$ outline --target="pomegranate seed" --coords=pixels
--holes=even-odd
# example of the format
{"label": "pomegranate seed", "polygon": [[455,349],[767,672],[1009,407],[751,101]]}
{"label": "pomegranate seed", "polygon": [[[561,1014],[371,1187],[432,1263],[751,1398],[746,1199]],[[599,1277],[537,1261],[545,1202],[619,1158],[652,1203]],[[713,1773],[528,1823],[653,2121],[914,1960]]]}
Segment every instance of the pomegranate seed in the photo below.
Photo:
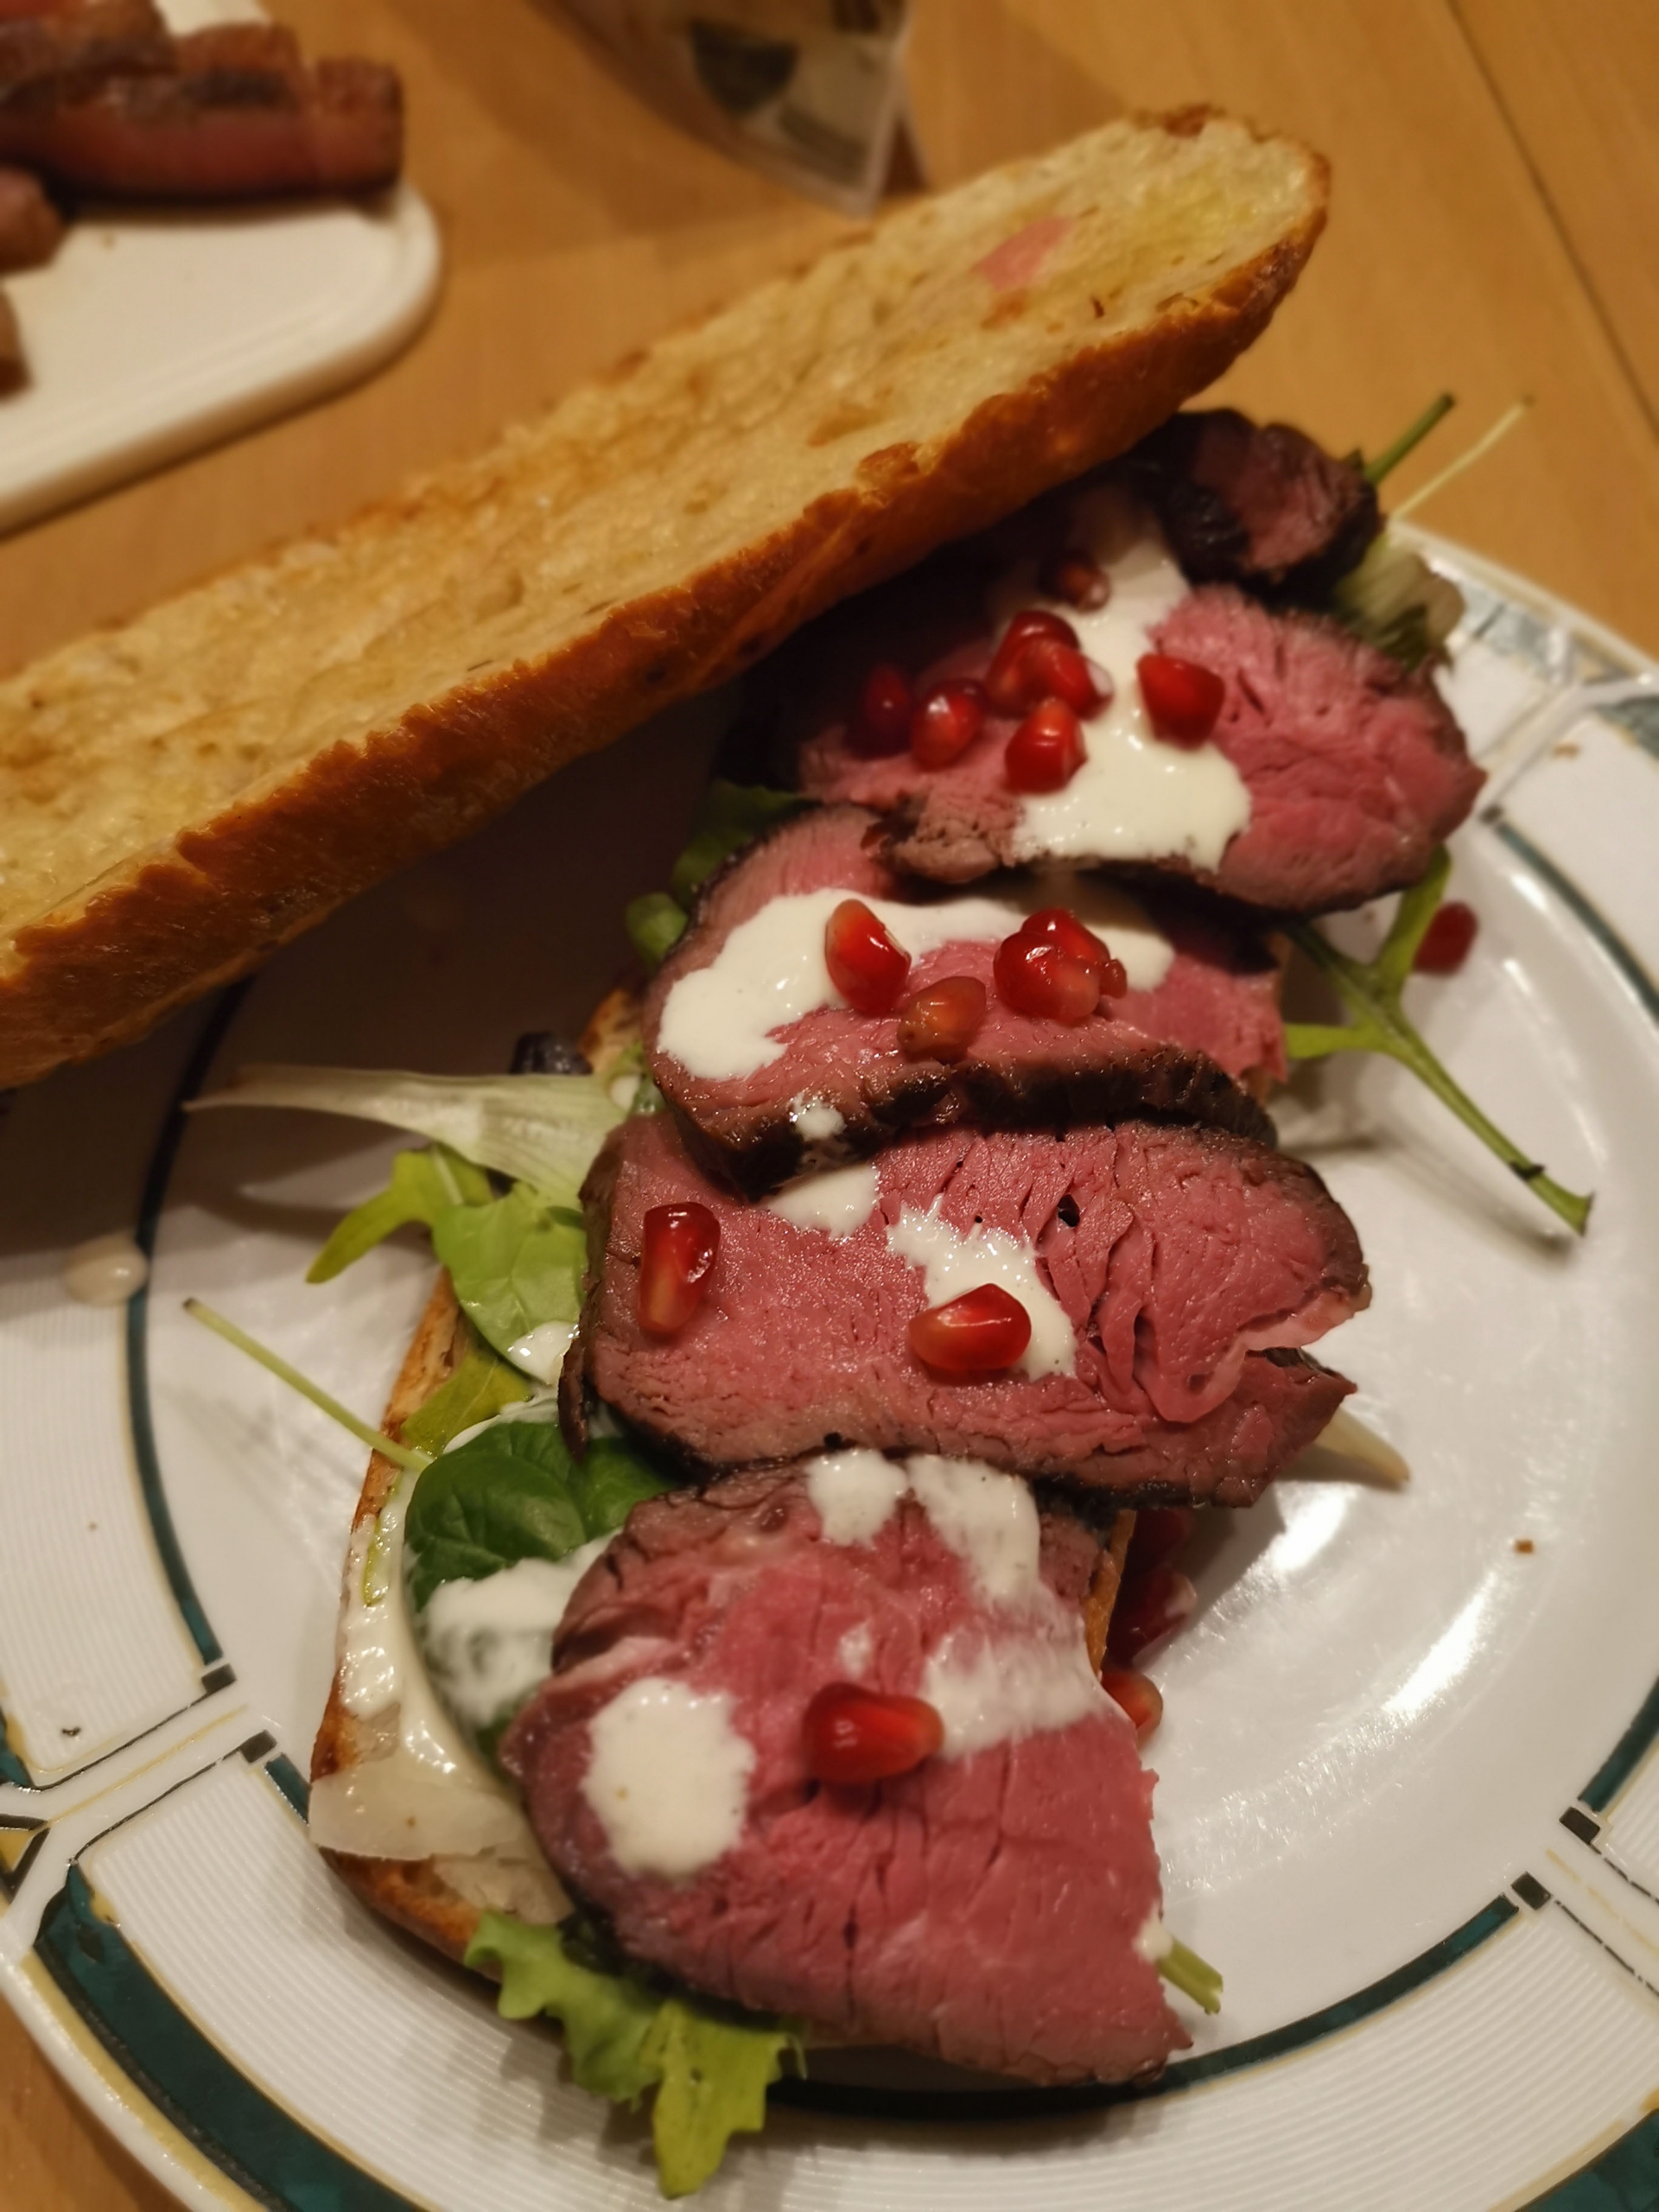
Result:
{"label": "pomegranate seed", "polygon": [[833,985],[856,1011],[869,1016],[891,1013],[902,994],[911,967],[911,956],[897,944],[878,917],[860,900],[848,899],[840,903],[831,914],[825,932],[825,957]]}
{"label": "pomegranate seed", "polygon": [[1111,593],[1111,579],[1086,549],[1071,547],[1056,553],[1043,563],[1039,571],[1039,588],[1046,597],[1059,599],[1082,611],[1097,611],[1109,602]]}
{"label": "pomegranate seed", "polygon": [[1071,1027],[1081,1023],[1096,1011],[1101,995],[1100,979],[1093,961],[1081,961],[1055,944],[1021,931],[1003,941],[994,957],[994,976],[999,997],[1014,1011],[1038,1019],[1052,1019]]}
{"label": "pomegranate seed", "polygon": [[1079,716],[1092,716],[1111,695],[1111,679],[1074,645],[1058,639],[1040,635],[1024,639],[1004,664],[1001,653],[985,680],[988,696],[999,711],[1008,715],[1026,712],[1049,697],[1062,698]]}
{"label": "pomegranate seed", "polygon": [[1141,1508],[1136,1514],[1126,1563],[1126,1573],[1131,1580],[1173,1558],[1189,1541],[1196,1525],[1197,1516],[1193,1509],[1183,1507]]}
{"label": "pomegranate seed", "polygon": [[865,680],[847,736],[852,749],[864,757],[878,757],[899,753],[908,741],[913,701],[909,683],[902,671],[891,663],[880,663],[871,669]]}
{"label": "pomegranate seed", "polygon": [[1414,970],[1438,976],[1458,973],[1466,960],[1478,931],[1478,918],[1473,908],[1460,901],[1447,901],[1436,910],[1413,959]]}
{"label": "pomegranate seed", "polygon": [[949,976],[914,994],[900,1009],[897,1039],[899,1049],[908,1058],[955,1062],[964,1057],[983,1022],[988,1004],[985,986],[972,976]]}
{"label": "pomegranate seed", "polygon": [[637,1302],[639,1325],[652,1336],[670,1338],[684,1327],[704,1299],[718,1253],[721,1233],[718,1220],[709,1206],[696,1202],[650,1208],[644,1217]]}
{"label": "pomegranate seed", "polygon": [[1025,920],[1018,936],[1052,943],[1071,957],[1093,968],[1103,995],[1116,997],[1124,996],[1128,988],[1127,972],[1122,962],[1111,956],[1105,944],[1084,925],[1071,910],[1057,907],[1038,911]]}
{"label": "pomegranate seed", "polygon": [[880,1693],[854,1684],[838,1682],[819,1691],[807,1707],[803,1727],[808,1771],[818,1780],[834,1784],[863,1784],[902,1775],[938,1753],[944,1743],[943,1719],[936,1707],[920,1698]]}
{"label": "pomegranate seed", "polygon": [[982,685],[971,679],[949,679],[932,687],[918,701],[912,715],[909,729],[910,747],[918,763],[934,771],[949,766],[964,752],[982,731],[987,713],[987,699]]}
{"label": "pomegranate seed", "polygon": [[1224,679],[1207,668],[1169,655],[1148,654],[1137,660],[1137,671],[1147,710],[1160,735],[1192,746],[1205,741],[1214,729],[1226,696]]}
{"label": "pomegranate seed", "polygon": [[1135,1670],[1108,1665],[1102,1668],[1100,1680],[1105,1693],[1124,1711],[1134,1725],[1138,1743],[1144,1743],[1157,1727],[1163,1715],[1163,1700],[1156,1684]]}
{"label": "pomegranate seed", "polygon": [[1017,791],[1036,793],[1058,791],[1071,780],[1085,757],[1080,726],[1076,713],[1063,700],[1052,697],[1045,700],[1023,721],[1009,740],[1003,757],[1006,781]]}
{"label": "pomegranate seed", "polygon": [[917,1316],[909,1324],[908,1340],[912,1352],[926,1364],[944,1373],[963,1376],[992,1373],[1010,1367],[1025,1351],[1031,1338],[1031,1319],[1023,1305],[999,1285],[988,1283]]}
{"label": "pomegranate seed", "polygon": [[1121,1667],[1131,1665],[1139,1654],[1179,1627],[1196,1608],[1196,1590],[1187,1577],[1167,1565],[1161,1565],[1127,1579],[1114,1609],[1108,1631],[1108,1653]]}
{"label": "pomegranate seed", "polygon": [[984,679],[984,688],[992,703],[1001,712],[1010,714],[1024,712],[1041,694],[1029,695],[1019,666],[1026,646],[1039,639],[1065,645],[1076,651],[1079,642],[1076,630],[1064,618],[1042,609],[1027,609],[1014,616],[1000,641]]}

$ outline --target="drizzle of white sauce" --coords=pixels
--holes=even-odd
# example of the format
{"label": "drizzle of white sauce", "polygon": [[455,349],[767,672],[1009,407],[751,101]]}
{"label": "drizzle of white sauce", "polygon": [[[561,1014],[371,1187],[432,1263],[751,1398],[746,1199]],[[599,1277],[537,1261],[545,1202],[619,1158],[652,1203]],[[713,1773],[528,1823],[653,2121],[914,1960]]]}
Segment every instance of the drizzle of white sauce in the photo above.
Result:
{"label": "drizzle of white sauce", "polygon": [[886,1236],[889,1249],[924,1270],[928,1306],[936,1306],[988,1283],[998,1283],[1024,1306],[1033,1325],[1030,1340],[1016,1367],[1030,1377],[1074,1372],[1076,1343],[1072,1325],[1055,1295],[1040,1277],[1033,1245],[1007,1231],[976,1225],[963,1235],[941,1217],[939,1198],[924,1213],[907,1206]]}
{"label": "drizzle of white sauce", "polygon": [[581,1785],[582,1796],[603,1827],[612,1854],[625,1872],[685,1881],[729,1850],[741,1834],[755,1750],[732,1726],[733,1698],[726,1692],[702,1694],[668,1677],[645,1676],[634,1681],[601,1708],[590,1725],[590,1760]]}
{"label": "drizzle of white sauce", "polygon": [[130,1235],[120,1232],[94,1237],[73,1248],[66,1256],[60,1274],[65,1290],[79,1302],[98,1307],[112,1307],[124,1304],[148,1281],[149,1260]]}
{"label": "drizzle of white sauce", "polygon": [[1164,1924],[1159,1911],[1154,1910],[1143,1923],[1134,1940],[1134,1947],[1139,1956],[1148,1964],[1155,1965],[1172,1952],[1174,1947],[1174,1939]]}
{"label": "drizzle of white sauce", "polygon": [[610,1541],[601,1535],[556,1561],[526,1557],[485,1579],[449,1580],[435,1588],[418,1622],[417,1635],[422,1654],[448,1710],[477,1732],[512,1713],[550,1672],[551,1640],[577,1584]]}
{"label": "drizzle of white sauce", "polygon": [[918,1454],[906,1463],[911,1486],[941,1540],[964,1560],[981,1593],[997,1606],[1030,1608],[1046,1590],[1039,1567],[1040,1525],[1033,1494],[1025,1481],[980,1462]]}
{"label": "drizzle of white sauce", "polygon": [[507,1357],[516,1366],[545,1385],[556,1382],[575,1330],[575,1323],[550,1322],[537,1326],[514,1341],[508,1348]]}
{"label": "drizzle of white sauce", "polygon": [[1189,748],[1158,738],[1142,707],[1136,661],[1151,649],[1150,633],[1190,590],[1151,518],[1120,490],[1104,486],[1078,501],[1073,531],[1111,577],[1111,595],[1103,607],[1090,613],[1040,598],[1030,563],[1010,573],[992,595],[992,613],[1000,628],[1020,608],[1046,604],[1072,624],[1085,655],[1109,672],[1115,694],[1103,711],[1084,724],[1085,762],[1063,791],[1026,799],[1014,848],[1016,857],[1031,862],[1049,857],[1112,861],[1183,857],[1199,868],[1215,868],[1232,836],[1249,824],[1252,810],[1249,790],[1234,766],[1212,741]]}
{"label": "drizzle of white sauce", "polygon": [[807,1493],[821,1520],[823,1540],[833,1545],[869,1544],[893,1514],[910,1485],[906,1466],[866,1447],[817,1455],[806,1463]]}
{"label": "drizzle of white sauce", "polygon": [[863,1225],[879,1200],[879,1179],[874,1163],[869,1162],[818,1172],[797,1179],[766,1201],[767,1207],[798,1228],[822,1230],[838,1241],[846,1239]]}
{"label": "drizzle of white sauce", "polygon": [[523,1811],[505,1784],[488,1768],[439,1700],[419,1650],[403,1587],[403,1530],[413,1478],[404,1477],[375,1521],[365,1521],[354,1531],[346,1567],[347,1595],[340,1633],[340,1686],[342,1701],[354,1719],[379,1722],[390,1738],[385,1751],[348,1767],[312,1791],[308,1819],[313,1839],[321,1847],[404,1859],[499,1849],[533,1861],[537,1849]]}
{"label": "drizzle of white sauce", "polygon": [[944,1727],[944,1758],[959,1758],[1039,1732],[1067,1727],[1109,1705],[1089,1664],[1080,1617],[1072,1633],[1044,1633],[988,1640],[976,1634],[951,1636],[928,1658],[919,1694],[939,1711]]}
{"label": "drizzle of white sauce", "polygon": [[790,1119],[796,1132],[807,1143],[823,1142],[841,1135],[845,1127],[844,1116],[829,1101],[804,1095],[791,1101]]}
{"label": "drizzle of white sauce", "polygon": [[844,1679],[855,1681],[867,1671],[874,1654],[873,1631],[868,1623],[862,1623],[843,1634],[837,1645],[836,1662]]}
{"label": "drizzle of white sauce", "polygon": [[[772,1033],[818,1009],[846,1005],[830,980],[824,953],[824,931],[830,916],[849,893],[830,888],[810,893],[781,894],[732,930],[711,964],[678,979],[668,995],[659,1024],[658,1046],[700,1079],[728,1081],[750,1075],[779,1059],[785,1048]],[[1173,958],[1172,947],[1131,899],[1071,877],[1044,874],[999,890],[998,895],[966,897],[920,905],[871,898],[865,900],[901,948],[917,959],[952,943],[1001,943],[1031,912],[1056,904],[1071,905],[1089,925],[1106,932],[1110,951],[1123,961],[1133,988],[1155,988]],[[806,1098],[791,1103],[792,1125],[809,1141],[839,1135],[843,1121],[826,1103]]]}

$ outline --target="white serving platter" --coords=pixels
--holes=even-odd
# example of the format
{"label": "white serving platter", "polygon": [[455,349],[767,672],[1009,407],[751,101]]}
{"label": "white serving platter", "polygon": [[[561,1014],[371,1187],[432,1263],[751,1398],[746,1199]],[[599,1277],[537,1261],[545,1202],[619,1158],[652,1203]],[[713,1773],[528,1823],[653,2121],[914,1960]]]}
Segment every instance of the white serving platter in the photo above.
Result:
{"label": "white serving platter", "polygon": [[[51,264],[6,280],[22,333],[29,381],[0,400],[0,531],[9,530],[356,381],[388,359],[413,338],[435,301],[442,267],[441,239],[430,209],[414,187],[405,182],[373,200],[169,209],[90,206],[72,226]],[[257,12],[212,0],[175,0],[163,10],[181,30]]]}
{"label": "white serving platter", "polygon": [[[1659,1429],[1659,670],[1579,615],[1454,548],[1432,548],[1469,597],[1450,683],[1491,778],[1482,810],[1456,840],[1457,890],[1482,917],[1476,953],[1459,977],[1413,984],[1414,1007],[1455,1073],[1569,1185],[1598,1192],[1590,1236],[1578,1244],[1402,1074],[1358,1061],[1298,1081],[1281,1123],[1354,1215],[1372,1264],[1376,1303],[1321,1348],[1360,1384],[1359,1409],[1408,1456],[1413,1481],[1394,1492],[1303,1467],[1248,1513],[1211,1516],[1198,1551],[1199,1614],[1153,1662],[1168,1715],[1153,1748],[1169,1922],[1226,1974],[1225,2009],[1152,2090],[1046,2096],[820,2076],[733,2153],[703,2201],[715,2211],[1063,2212],[1066,2206],[1444,2212],[1645,2206],[1659,2154],[1659,1501],[1651,1440]],[[377,1186],[394,1144],[355,1124],[255,1113],[186,1118],[181,1101],[252,1058],[496,1070],[524,1030],[575,1031],[620,959],[622,901],[664,880],[707,760],[711,725],[694,711],[567,771],[488,833],[362,899],[238,989],[117,1058],[16,1094],[0,1139],[0,1982],[36,2037],[100,2116],[188,2202],[331,2212],[583,2212],[656,2202],[645,2129],[573,2089],[549,2033],[497,2020],[486,1990],[404,1944],[335,1883],[305,1840],[302,1776],[328,1678],[340,1558],[361,1469],[351,1443],[184,1317],[181,1298],[200,1293],[362,1410],[379,1407],[431,1276],[417,1244],[385,1246],[333,1284],[308,1289],[302,1270],[338,1211]],[[67,1247],[128,1225],[155,1255],[149,1292],[115,1314],[73,1305],[59,1280]]]}

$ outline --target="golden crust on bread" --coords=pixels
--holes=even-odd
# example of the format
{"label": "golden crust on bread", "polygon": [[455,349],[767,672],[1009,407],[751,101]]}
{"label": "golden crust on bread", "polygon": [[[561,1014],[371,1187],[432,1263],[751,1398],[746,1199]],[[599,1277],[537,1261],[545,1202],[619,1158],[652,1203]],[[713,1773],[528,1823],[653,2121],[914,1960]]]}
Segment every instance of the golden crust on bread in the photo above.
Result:
{"label": "golden crust on bread", "polygon": [[1306,149],[1204,111],[1122,123],[903,210],[805,269],[663,342],[475,459],[443,470],[339,530],[227,573],[126,626],[62,650],[0,686],[0,1087],[137,1036],[170,1007],[247,969],[365,887],[480,825],[535,782],[673,702],[734,675],[813,613],[1122,450],[1216,377],[1260,331],[1297,275],[1325,219],[1325,165]]}

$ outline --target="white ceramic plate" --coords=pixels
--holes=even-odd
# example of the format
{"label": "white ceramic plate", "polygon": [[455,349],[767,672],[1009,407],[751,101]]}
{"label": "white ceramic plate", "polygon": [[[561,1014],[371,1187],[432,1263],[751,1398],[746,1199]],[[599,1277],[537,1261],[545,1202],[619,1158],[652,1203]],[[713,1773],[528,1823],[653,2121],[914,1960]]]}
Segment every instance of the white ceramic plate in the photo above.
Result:
{"label": "white ceramic plate", "polygon": [[[1649,2205],[1659,2174],[1659,1608],[1656,1608],[1659,1303],[1659,672],[1592,625],[1452,548],[1436,550],[1469,593],[1452,688],[1491,779],[1484,812],[1458,839],[1458,886],[1484,925],[1464,974],[1412,986],[1419,1014],[1456,1071],[1568,1184],[1599,1192],[1590,1238],[1577,1245],[1404,1077],[1368,1061],[1302,1081],[1285,1122],[1357,1219],[1378,1294],[1330,1350],[1414,1471],[1398,1494],[1306,1473],[1205,1529],[1199,1618],[1154,1663],[1169,1714],[1155,1748],[1169,1920],[1226,1974],[1226,2007],[1153,2093],[1048,2097],[817,2083],[734,2153],[707,2202],[755,2212],[839,2206],[1349,2208]],[[461,2212],[650,2205],[656,2198],[643,2127],[571,2089],[550,2035],[498,2022],[486,1989],[407,1947],[333,1881],[304,1839],[302,1775],[327,1681],[342,1542],[361,1471],[354,1446],[181,1315],[184,1294],[204,1294],[361,1409],[378,1409],[430,1278],[417,1246],[386,1247],[324,1289],[301,1276],[335,1213],[376,1186],[394,1141],[334,1120],[249,1113],[185,1121],[179,1100],[251,1058],[498,1070],[523,1030],[575,1030],[621,956],[620,905],[664,880],[709,753],[707,710],[655,728],[561,776],[490,833],[364,899],[235,992],[118,1058],[17,1095],[0,1137],[0,1973],[29,2026],[100,2115],[188,2201],[350,2212],[412,2203]],[[156,1255],[149,1293],[117,1314],[70,1304],[58,1281],[65,1247],[132,1223]]]}
{"label": "white ceramic plate", "polygon": [[[436,223],[419,192],[404,183],[377,199],[180,208],[89,207],[48,266],[6,280],[21,324],[30,381],[0,401],[0,530],[10,529],[358,380],[400,350],[416,333],[435,299],[442,257]],[[163,11],[177,30],[260,16],[240,0],[168,0]]]}

